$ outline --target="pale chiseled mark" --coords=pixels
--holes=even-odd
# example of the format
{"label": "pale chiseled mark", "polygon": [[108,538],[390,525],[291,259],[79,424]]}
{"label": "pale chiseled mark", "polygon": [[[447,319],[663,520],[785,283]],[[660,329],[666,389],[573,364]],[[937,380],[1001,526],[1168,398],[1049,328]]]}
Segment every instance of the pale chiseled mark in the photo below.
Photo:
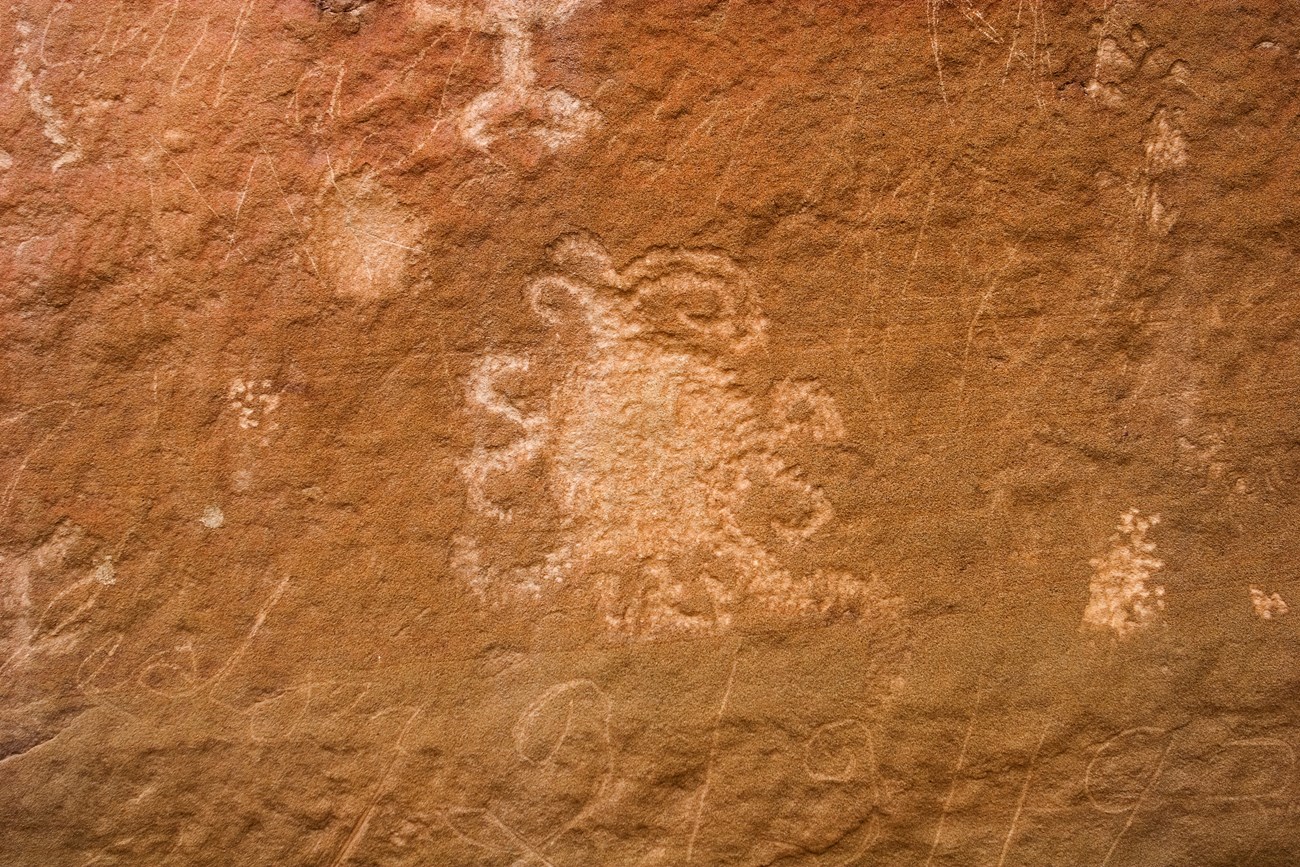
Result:
{"label": "pale chiseled mark", "polygon": [[1131,54],[1122,48],[1118,38],[1113,35],[1105,35],[1099,41],[1094,62],[1094,74],[1085,85],[1085,89],[1089,96],[1110,107],[1118,107],[1124,103],[1125,95],[1121,85],[1136,73],[1138,66]]}
{"label": "pale chiseled mark", "polygon": [[1130,106],[1130,95],[1141,91],[1143,82],[1159,81],[1160,103],[1146,102],[1145,110],[1151,112],[1143,142],[1143,159],[1131,184],[1133,209],[1137,222],[1154,235],[1166,235],[1177,220],[1177,211],[1170,203],[1166,188],[1168,180],[1188,164],[1188,143],[1180,105],[1188,95],[1194,95],[1191,85],[1192,70],[1187,62],[1170,54],[1167,46],[1153,44],[1135,17],[1143,10],[1139,3],[1119,2],[1108,7],[1095,55],[1093,74],[1085,86],[1086,93],[1100,105],[1110,109],[1142,111],[1144,106]]}
{"label": "pale chiseled mark", "polygon": [[[847,433],[833,398],[813,380],[780,382],[760,401],[743,388],[733,361],[763,344],[767,326],[750,276],[726,255],[698,250],[655,250],[619,270],[599,240],[587,235],[569,235],[551,245],[552,272],[532,280],[526,291],[535,313],[554,330],[553,338],[577,343],[527,355],[486,355],[471,370],[465,397],[478,425],[478,442],[462,464],[469,506],[478,523],[456,537],[452,562],[483,598],[496,603],[517,595],[532,599],[575,581],[594,600],[609,633],[627,637],[726,631],[742,606],[756,606],[781,619],[825,622],[890,608],[881,582],[842,571],[790,568],[781,554],[802,546],[835,516],[828,498],[789,457],[792,446],[838,443]],[[480,537],[519,524],[518,503],[538,500],[557,514],[552,543],[534,557],[514,560]],[[549,380],[549,388],[527,385],[529,380]]]}
{"label": "pale chiseled mark", "polygon": [[562,87],[544,88],[538,84],[532,40],[537,31],[556,26],[593,0],[487,0],[482,9],[450,8],[425,2],[416,8],[417,19],[432,25],[470,29],[498,37],[495,56],[499,71],[498,84],[475,98],[461,111],[458,128],[464,142],[487,153],[509,140],[523,147],[525,160],[556,152],[576,144],[602,122],[600,113]]}
{"label": "pale chiseled mark", "polygon": [[[111,557],[102,557],[90,569],[69,581],[59,580],[71,571],[66,562],[73,549],[86,537],[83,528],[63,522],[44,541],[27,551],[0,553],[0,674],[19,669],[36,658],[64,653],[80,642],[85,619],[96,605],[101,591],[117,581]],[[43,606],[38,603],[38,577],[58,588]]]}
{"label": "pale chiseled mark", "polygon": [[1090,585],[1090,598],[1083,616],[1082,628],[1086,631],[1108,632],[1118,638],[1126,638],[1150,626],[1165,608],[1164,589],[1156,576],[1165,564],[1154,556],[1157,546],[1146,538],[1151,529],[1159,523],[1161,517],[1155,514],[1144,516],[1134,507],[1123,514],[1110,541],[1111,548],[1106,554],[1091,561],[1094,572]]}
{"label": "pale chiseled mark", "polygon": [[490,495],[489,489],[493,479],[537,458],[541,451],[548,422],[546,415],[535,413],[526,415],[498,390],[497,383],[510,375],[528,373],[529,359],[509,356],[488,356],[478,361],[468,381],[467,401],[489,416],[496,417],[516,427],[519,434],[506,445],[494,446],[479,443],[462,466],[462,472],[467,483],[471,508],[504,522],[511,521],[511,508]]}
{"label": "pale chiseled mark", "polygon": [[1289,606],[1277,592],[1269,593],[1257,586],[1251,584],[1249,591],[1252,607],[1255,614],[1261,620],[1272,620],[1286,615],[1289,611]]}
{"label": "pale chiseled mark", "polygon": [[273,390],[273,382],[269,379],[257,379],[251,378],[235,378],[229,387],[227,397],[230,407],[237,412],[237,424],[241,430],[250,430],[275,426],[271,416],[280,404],[280,393]]}
{"label": "pale chiseled mark", "polygon": [[1134,204],[1138,218],[1150,231],[1160,235],[1168,234],[1177,219],[1177,211],[1168,204],[1162,185],[1165,180],[1186,166],[1188,159],[1187,139],[1182,127],[1179,113],[1161,106],[1152,117],[1144,144],[1144,159],[1140,172]]}
{"label": "pale chiseled mark", "polygon": [[91,576],[100,584],[106,586],[112,585],[116,583],[116,571],[111,556],[104,556],[99,561],[92,569]]}
{"label": "pale chiseled mark", "polygon": [[223,526],[225,521],[224,511],[217,505],[211,504],[204,508],[203,512],[199,519],[199,523],[206,528],[210,530],[214,530]]}
{"label": "pale chiseled mark", "polygon": [[[34,26],[28,22],[21,21],[16,24],[17,44],[14,50],[15,62],[12,73],[11,90],[14,94],[25,93],[28,107],[42,123],[42,134],[60,152],[51,165],[51,171],[56,172],[63,167],[77,162],[83,157],[80,145],[71,139],[66,122],[54,104],[52,97],[42,90],[43,71],[40,61],[40,53],[33,43]],[[3,168],[8,168],[13,160],[4,152]],[[37,67],[34,71],[29,60],[35,63]]]}
{"label": "pale chiseled mark", "polygon": [[411,255],[421,253],[417,242],[423,227],[372,175],[338,179],[330,162],[328,194],[314,221],[311,240],[322,275],[336,294],[363,301],[384,299],[400,293],[409,282],[408,273]]}
{"label": "pale chiseled mark", "polygon": [[836,443],[846,438],[846,430],[835,400],[815,381],[794,381],[786,380],[775,386],[770,394],[771,406],[771,421],[782,437],[790,438],[803,437],[818,443]]}

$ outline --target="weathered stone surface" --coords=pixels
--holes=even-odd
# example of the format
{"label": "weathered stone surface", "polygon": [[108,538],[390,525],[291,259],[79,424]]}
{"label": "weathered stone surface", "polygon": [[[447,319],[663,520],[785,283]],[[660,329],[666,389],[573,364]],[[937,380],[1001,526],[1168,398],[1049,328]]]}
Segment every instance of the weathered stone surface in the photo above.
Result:
{"label": "weathered stone surface", "polygon": [[1297,865],[1300,861],[1300,614],[1300,535],[1300,302],[1296,302],[1300,8],[1286,3],[919,0],[909,3],[555,0],[17,0],[0,27],[0,304],[0,861],[7,865],[989,865]]}

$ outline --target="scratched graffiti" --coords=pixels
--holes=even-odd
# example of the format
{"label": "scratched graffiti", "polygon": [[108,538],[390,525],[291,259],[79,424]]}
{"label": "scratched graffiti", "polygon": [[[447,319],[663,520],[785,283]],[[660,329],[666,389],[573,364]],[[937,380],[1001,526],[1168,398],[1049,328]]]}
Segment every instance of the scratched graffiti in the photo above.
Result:
{"label": "scratched graffiti", "polygon": [[789,796],[751,853],[751,863],[779,863],[808,867],[856,864],[879,840],[882,832],[881,797],[872,729],[858,719],[849,718],[822,723],[801,746],[803,775],[793,774],[789,782]]}
{"label": "scratched graffiti", "polygon": [[1211,744],[1207,747],[1180,745],[1167,729],[1139,727],[1119,733],[1096,748],[1085,772],[1085,790],[1092,808],[1103,813],[1117,814],[1130,812],[1146,797],[1156,797],[1193,808],[1206,809],[1216,804],[1264,802],[1285,798],[1293,783],[1297,760],[1296,749],[1283,739],[1263,737],[1241,738]]}
{"label": "scratched graffiti", "polygon": [[112,593],[116,578],[112,557],[97,553],[87,556],[94,547],[83,528],[63,521],[32,546],[0,551],[0,760],[16,758],[56,737],[84,708],[78,695],[60,691],[61,671],[93,635],[92,620],[103,597]]}
{"label": "scratched graffiti", "polygon": [[1214,823],[1228,820],[1244,832],[1244,851],[1237,854],[1249,860],[1278,829],[1294,780],[1298,754],[1288,741],[1271,737],[1222,738],[1198,736],[1193,726],[1190,736],[1155,727],[1137,727],[1123,731],[1096,747],[1086,768],[1083,783],[1090,807],[1099,813],[1123,818],[1106,852],[1103,866],[1122,860],[1125,849],[1151,850],[1165,835],[1148,833],[1140,838],[1133,830],[1140,821],[1159,827],[1186,828],[1173,833],[1202,835],[1213,831]]}
{"label": "scratched graffiti", "polygon": [[[459,803],[447,805],[438,812],[442,822],[455,839],[474,850],[515,859],[514,863],[550,863],[547,856],[598,809],[612,781],[613,753],[610,732],[612,704],[607,694],[593,681],[582,679],[557,684],[543,691],[519,715],[509,735],[513,760],[510,793],[488,798],[486,804]],[[466,790],[481,787],[483,781],[466,782]]]}
{"label": "scratched graffiti", "polygon": [[84,529],[65,523],[55,528],[44,540],[28,551],[0,553],[0,669],[0,673],[10,675],[43,656],[66,653],[80,641],[81,629],[99,597],[115,580],[111,559],[104,559],[78,577],[67,562],[72,550],[84,539]]}

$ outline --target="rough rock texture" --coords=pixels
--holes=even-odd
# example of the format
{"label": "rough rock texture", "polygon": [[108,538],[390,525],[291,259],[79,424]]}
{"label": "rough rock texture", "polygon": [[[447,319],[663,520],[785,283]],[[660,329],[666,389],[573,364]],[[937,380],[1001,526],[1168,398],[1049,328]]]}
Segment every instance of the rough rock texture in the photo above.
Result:
{"label": "rough rock texture", "polygon": [[0,853],[4,865],[614,865],[1295,866],[1300,858],[1300,595],[1300,304],[1294,294],[1300,244],[1300,6],[1280,2],[568,0],[13,0],[0,28]]}

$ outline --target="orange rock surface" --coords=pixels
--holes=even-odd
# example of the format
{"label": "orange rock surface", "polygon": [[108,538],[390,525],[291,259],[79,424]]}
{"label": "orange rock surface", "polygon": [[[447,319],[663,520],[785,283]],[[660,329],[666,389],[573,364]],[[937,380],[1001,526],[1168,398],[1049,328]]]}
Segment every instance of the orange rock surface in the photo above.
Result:
{"label": "orange rock surface", "polygon": [[581,0],[15,0],[0,26],[0,860],[7,866],[282,865],[953,867],[1300,865],[1300,534],[1300,251],[1300,8],[1286,2]]}

